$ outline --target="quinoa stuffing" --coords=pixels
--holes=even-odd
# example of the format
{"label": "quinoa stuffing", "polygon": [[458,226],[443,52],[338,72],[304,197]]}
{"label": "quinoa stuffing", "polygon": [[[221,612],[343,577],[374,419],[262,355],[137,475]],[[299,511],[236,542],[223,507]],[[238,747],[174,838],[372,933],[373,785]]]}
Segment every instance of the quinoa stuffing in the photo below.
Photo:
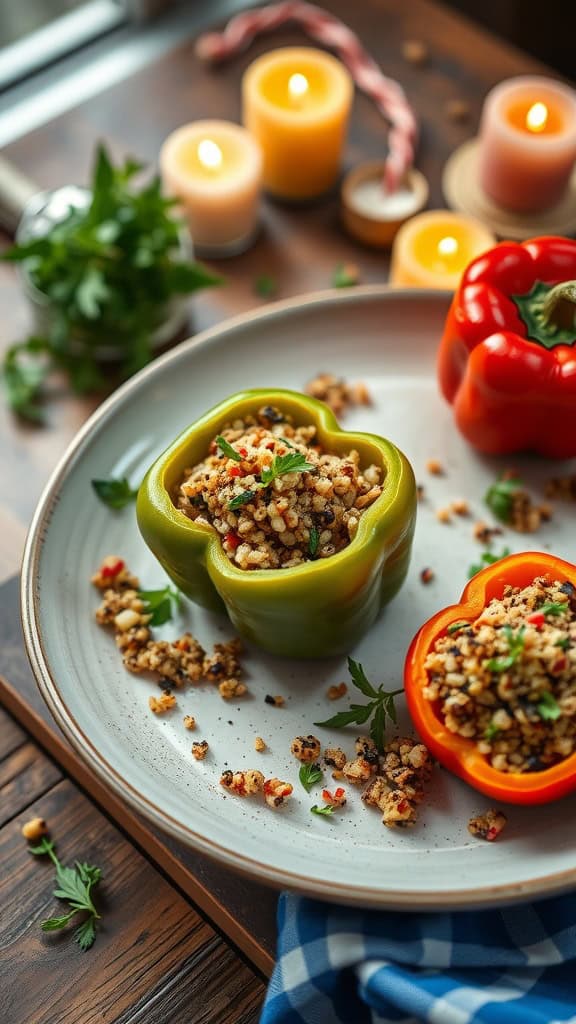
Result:
{"label": "quinoa stuffing", "polygon": [[165,691],[159,697],[151,696],[149,697],[148,702],[150,710],[155,714],[162,714],[171,709],[176,705],[176,696],[169,691]]}
{"label": "quinoa stuffing", "polygon": [[547,497],[565,501],[576,501],[576,474],[551,479],[546,483],[545,493]]}
{"label": "quinoa stuffing", "polygon": [[205,759],[208,753],[209,749],[209,743],[205,740],[201,740],[203,741],[193,742],[191,750],[192,750],[192,754],[195,760],[200,761]]}
{"label": "quinoa stuffing", "polygon": [[331,685],[328,689],[326,694],[329,700],[336,700],[340,699],[347,694],[348,690],[347,684],[344,682],[336,685]]}
{"label": "quinoa stuffing", "polygon": [[223,427],[222,433],[211,441],[206,459],[186,471],[174,497],[177,508],[192,521],[212,526],[220,535],[224,552],[235,565],[244,570],[290,568],[312,560],[330,557],[343,549],[354,539],[362,513],[382,494],[382,468],[374,464],[361,469],[359,453],[352,449],[344,458],[322,450],[313,425],[295,427],[280,411],[272,407],[263,407],[255,417],[247,416]]}
{"label": "quinoa stuffing", "polygon": [[448,730],[475,742],[478,749],[497,771],[519,773],[541,771],[569,757],[576,750],[576,589],[571,582],[537,577],[525,589],[506,587],[502,599],[493,599],[475,621],[463,624],[437,640],[425,663],[429,681],[423,692],[428,700],[436,702]]}
{"label": "quinoa stuffing", "polygon": [[193,716],[188,714],[184,717],[183,722],[186,729],[191,731],[196,728],[196,721]]}
{"label": "quinoa stuffing", "polygon": [[267,749],[267,745],[263,738],[259,736],[256,736],[254,742],[254,749],[258,752],[262,752]]}
{"label": "quinoa stuffing", "polygon": [[507,819],[503,812],[494,809],[490,809],[484,813],[473,816],[468,823],[468,831],[473,835],[479,838],[490,842],[495,840],[503,830],[507,823]]}
{"label": "quinoa stuffing", "polygon": [[321,744],[319,739],[312,734],[307,736],[299,736],[294,738],[291,744],[291,752],[295,758],[303,763],[313,763],[317,761],[320,755],[321,748]]}
{"label": "quinoa stuffing", "polygon": [[[362,795],[362,800],[366,805],[377,807],[382,813],[382,823],[389,828],[410,828],[416,823],[418,807],[424,797],[424,786],[429,781],[433,764],[430,753],[424,745],[412,738],[397,737],[385,745],[384,754],[377,757],[373,775]],[[364,756],[372,751],[368,746],[364,751]]]}
{"label": "quinoa stuffing", "polygon": [[369,406],[373,403],[366,384],[361,381],[354,385],[350,385],[343,379],[329,373],[320,373],[308,382],[305,389],[307,394],[324,402],[337,416],[343,414],[351,407],[359,405]]}

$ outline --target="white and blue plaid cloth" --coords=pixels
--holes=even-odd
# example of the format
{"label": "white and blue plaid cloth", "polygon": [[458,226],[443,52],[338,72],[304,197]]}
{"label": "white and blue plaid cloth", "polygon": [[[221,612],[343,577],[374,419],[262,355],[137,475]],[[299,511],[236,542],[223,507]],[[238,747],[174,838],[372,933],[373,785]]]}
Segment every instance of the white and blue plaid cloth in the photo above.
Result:
{"label": "white and blue plaid cloth", "polygon": [[576,1024],[576,895],[572,894],[496,910],[444,913],[411,913],[367,911],[344,908],[284,893],[280,898],[278,959],[270,984],[260,1024],[456,1024]]}

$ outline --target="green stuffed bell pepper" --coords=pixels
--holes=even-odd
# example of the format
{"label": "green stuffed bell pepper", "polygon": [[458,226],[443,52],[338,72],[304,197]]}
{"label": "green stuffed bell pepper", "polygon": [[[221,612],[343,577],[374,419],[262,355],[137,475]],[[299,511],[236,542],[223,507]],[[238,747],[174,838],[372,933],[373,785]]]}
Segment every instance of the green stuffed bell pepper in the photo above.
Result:
{"label": "green stuffed bell pepper", "polygon": [[[253,390],[234,395],[205,414],[181,434],[152,466],[141,485],[137,502],[138,524],[144,539],[177,587],[195,602],[211,610],[225,610],[241,636],[273,654],[297,657],[325,657],[350,651],[376,619],[382,607],[395,595],[407,574],[416,514],[416,489],[412,467],[396,446],[378,436],[341,430],[332,412],[321,401],[287,390]],[[314,445],[320,445],[320,451],[345,457],[354,449],[359,453],[361,468],[373,464],[381,468],[381,493],[359,518],[356,534],[346,546],[329,557],[312,558],[290,568],[240,569],[224,550],[222,537],[210,523],[190,520],[175,504],[175,496],[188,468],[200,463],[218,449],[215,441],[227,424],[246,416],[255,416],[264,407],[275,407],[296,427],[315,426]]]}

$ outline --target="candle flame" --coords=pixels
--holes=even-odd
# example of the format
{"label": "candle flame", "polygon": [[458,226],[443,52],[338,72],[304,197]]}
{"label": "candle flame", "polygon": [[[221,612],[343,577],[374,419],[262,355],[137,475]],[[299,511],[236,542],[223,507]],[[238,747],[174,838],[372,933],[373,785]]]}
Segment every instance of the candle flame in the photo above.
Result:
{"label": "candle flame", "polygon": [[198,144],[197,153],[199,161],[206,169],[215,170],[221,166],[223,159],[222,149],[213,141],[209,139],[204,139]]}
{"label": "candle flame", "polygon": [[536,102],[529,109],[526,116],[526,125],[529,130],[536,133],[545,129],[548,118],[548,110],[545,104],[541,102]]}
{"label": "candle flame", "polygon": [[289,79],[288,84],[288,88],[290,95],[293,99],[298,99],[305,95],[309,88],[309,84],[307,79],[302,73],[294,73]]}
{"label": "candle flame", "polygon": [[457,240],[451,236],[447,236],[438,241],[438,251],[441,256],[452,256],[456,254],[459,248]]}

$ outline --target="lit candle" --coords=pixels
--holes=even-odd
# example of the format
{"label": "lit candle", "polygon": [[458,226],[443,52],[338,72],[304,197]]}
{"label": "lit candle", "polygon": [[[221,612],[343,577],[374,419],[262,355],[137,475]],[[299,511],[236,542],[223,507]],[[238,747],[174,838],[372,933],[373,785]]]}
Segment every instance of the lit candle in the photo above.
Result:
{"label": "lit candle", "polygon": [[273,194],[281,198],[298,200],[316,197],[332,187],[338,176],[341,156],[353,94],[353,84],[350,76],[342,64],[329,54],[310,48],[286,48],[265,54],[250,65],[243,78],[243,122],[260,144],[264,159],[264,185]]}
{"label": "lit candle", "polygon": [[425,212],[410,219],[399,230],[394,241],[389,282],[396,286],[421,287],[455,290],[466,267],[475,258],[495,244],[495,238],[481,223],[469,217],[443,210]]}
{"label": "lit candle", "polygon": [[428,197],[428,184],[423,175],[414,170],[410,171],[395,192],[388,192],[384,186],[384,161],[368,161],[356,167],[345,176],[341,193],[341,210],[343,222],[348,232],[360,241],[375,247],[388,247],[402,223],[425,207]]}
{"label": "lit candle", "polygon": [[216,257],[242,252],[250,244],[256,231],[262,170],[262,155],[258,145],[245,129],[237,125],[222,121],[200,121],[178,128],[165,140],[160,153],[160,168],[165,191],[179,199],[182,211],[187,221],[196,251],[201,255]]}
{"label": "lit candle", "polygon": [[539,77],[521,77],[503,82],[490,92],[485,102],[480,127],[479,174],[482,188],[500,206],[519,212],[534,212],[550,208],[561,200],[570,179],[576,158],[576,92],[559,82]]}

